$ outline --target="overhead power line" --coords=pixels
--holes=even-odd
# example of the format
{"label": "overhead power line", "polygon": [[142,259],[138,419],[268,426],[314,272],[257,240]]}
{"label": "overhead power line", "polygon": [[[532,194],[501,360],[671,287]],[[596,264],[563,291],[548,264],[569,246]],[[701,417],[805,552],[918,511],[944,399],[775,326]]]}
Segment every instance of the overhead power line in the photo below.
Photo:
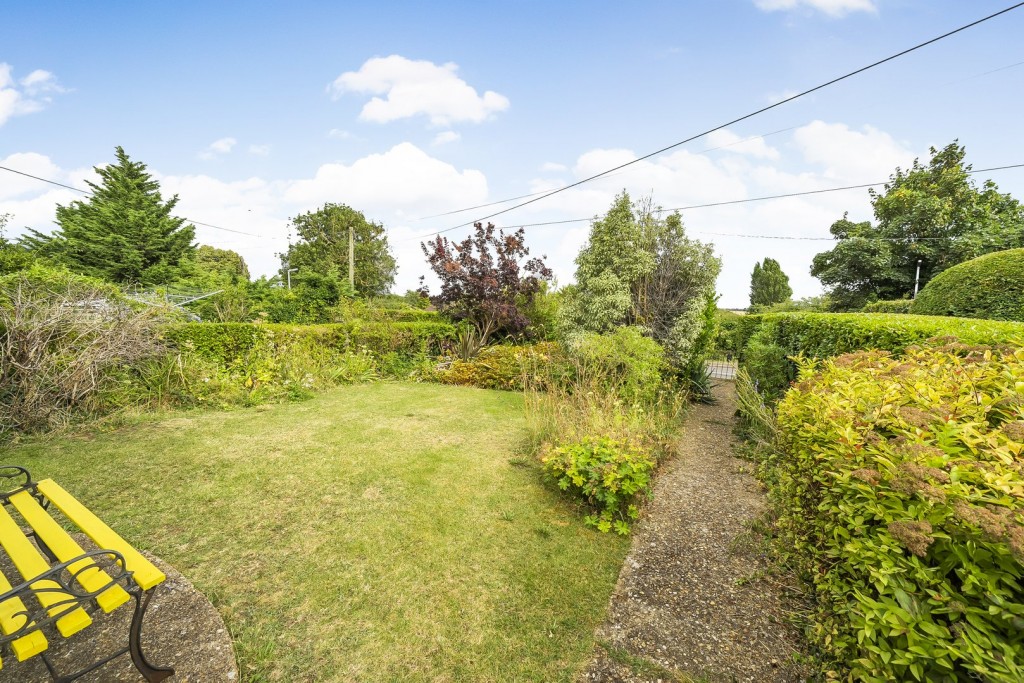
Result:
{"label": "overhead power line", "polygon": [[621,169],[663,153],[716,131],[746,120],[867,71],[990,20],[1024,6],[1024,2],[1020,2],[896,53],[818,85],[692,136],[664,147],[640,157],[512,206],[458,225],[431,233],[421,237],[429,237],[468,226],[517,209],[607,175]]}
{"label": "overhead power line", "polygon": [[[541,191],[514,197],[498,200],[492,202],[421,217],[414,220],[420,221],[451,215],[473,210],[506,203],[539,195],[551,191],[549,190]],[[701,150],[695,153],[700,154],[727,148],[755,140],[765,138],[793,130],[797,129],[797,125],[786,128],[762,134],[752,136],[732,142],[727,144]]]}
{"label": "overhead power line", "polygon": [[[764,196],[699,204],[678,207],[654,209],[655,213],[679,212],[698,209],[733,205],[779,199],[797,197],[881,186],[889,182],[889,180],[870,183],[866,183],[830,188]],[[529,223],[512,223],[507,227],[514,228],[536,227],[587,222],[595,220],[594,216],[583,218],[578,218]],[[1024,168],[1024,163],[1020,163],[971,170],[964,172],[971,175],[1009,169]],[[818,239],[827,240],[833,238],[801,238],[777,237],[762,235],[728,235],[724,233],[713,233],[701,232],[701,234],[711,234],[742,237],[755,237],[777,239]],[[416,239],[422,239],[433,235],[427,235]]]}
{"label": "overhead power line", "polygon": [[[4,166],[0,166],[0,170],[3,170],[50,184],[77,192],[84,195],[91,195],[90,191],[68,185],[52,180],[31,174],[15,169]],[[223,227],[199,221],[186,217],[181,217],[185,220],[193,224],[227,232],[256,237],[263,237],[260,235],[256,234]]]}

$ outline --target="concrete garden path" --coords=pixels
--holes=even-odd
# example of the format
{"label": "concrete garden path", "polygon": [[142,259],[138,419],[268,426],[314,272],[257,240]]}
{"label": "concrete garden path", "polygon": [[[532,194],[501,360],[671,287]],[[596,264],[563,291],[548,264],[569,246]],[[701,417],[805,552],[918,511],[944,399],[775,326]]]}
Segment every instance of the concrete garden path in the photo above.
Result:
{"label": "concrete garden path", "polygon": [[608,620],[598,629],[596,654],[584,676],[585,681],[619,682],[662,681],[801,681],[805,676],[793,659],[800,637],[786,621],[779,585],[769,574],[762,537],[749,528],[766,508],[765,496],[749,471],[753,465],[734,456],[735,399],[732,382],[722,382],[715,390],[716,405],[695,405],[688,418],[676,457],[663,465],[655,485],[654,498],[634,530],[633,542],[611,600]]}

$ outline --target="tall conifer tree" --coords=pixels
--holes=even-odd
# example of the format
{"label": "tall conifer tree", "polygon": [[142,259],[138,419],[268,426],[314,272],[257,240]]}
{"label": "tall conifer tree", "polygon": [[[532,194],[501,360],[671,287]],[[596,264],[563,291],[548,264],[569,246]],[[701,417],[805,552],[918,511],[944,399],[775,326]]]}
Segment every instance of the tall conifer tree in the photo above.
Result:
{"label": "tall conifer tree", "polygon": [[96,169],[102,180],[99,185],[86,181],[92,192],[88,199],[57,207],[57,221],[59,228],[49,235],[33,231],[22,240],[27,247],[80,273],[117,283],[150,285],[170,283],[179,276],[183,259],[194,253],[195,228],[182,218],[173,217],[172,212],[178,201],[177,194],[166,201],[162,199],[158,184],[146,170],[145,164],[132,161],[120,146],[116,148],[116,164]]}
{"label": "tall conifer tree", "polygon": [[789,283],[789,277],[783,272],[779,263],[775,259],[765,258],[762,263],[755,263],[751,278],[750,299],[751,306],[769,306],[787,301],[792,295],[793,291]]}

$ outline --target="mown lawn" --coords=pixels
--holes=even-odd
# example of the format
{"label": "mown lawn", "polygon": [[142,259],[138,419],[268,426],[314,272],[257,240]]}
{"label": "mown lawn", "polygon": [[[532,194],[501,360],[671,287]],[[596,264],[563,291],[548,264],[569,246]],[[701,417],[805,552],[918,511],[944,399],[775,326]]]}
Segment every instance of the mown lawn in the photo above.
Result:
{"label": "mown lawn", "polygon": [[380,383],[340,388],[306,402],[227,412],[191,412],[107,430],[34,440],[0,451],[0,460],[27,466],[36,478],[54,477],[136,545],[150,550],[180,569],[219,609],[233,635],[244,681],[571,681],[590,656],[594,626],[602,619],[629,541],[585,529],[577,512],[541,483],[538,473],[514,457],[524,435],[521,395],[436,385]]}

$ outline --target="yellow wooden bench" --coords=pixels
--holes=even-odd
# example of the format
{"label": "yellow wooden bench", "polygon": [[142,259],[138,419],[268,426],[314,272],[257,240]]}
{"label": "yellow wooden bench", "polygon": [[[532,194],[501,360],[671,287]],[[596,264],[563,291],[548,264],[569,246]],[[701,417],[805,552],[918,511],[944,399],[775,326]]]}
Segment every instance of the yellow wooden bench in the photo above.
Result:
{"label": "yellow wooden bench", "polygon": [[[11,653],[20,662],[39,654],[55,682],[71,681],[129,652],[137,669],[148,682],[154,683],[173,675],[173,669],[153,666],[143,656],[141,645],[142,622],[154,587],[164,581],[166,575],[53,480],[33,481],[28,471],[20,466],[0,465],[0,510],[0,545],[19,576],[9,577],[0,572],[0,668],[4,665],[3,658]],[[92,622],[91,614],[97,609],[110,612],[134,598],[135,604],[126,646],[74,673],[58,675],[47,652],[55,635],[68,638],[86,629]],[[86,534],[100,549],[86,552],[54,516],[55,510]]]}

